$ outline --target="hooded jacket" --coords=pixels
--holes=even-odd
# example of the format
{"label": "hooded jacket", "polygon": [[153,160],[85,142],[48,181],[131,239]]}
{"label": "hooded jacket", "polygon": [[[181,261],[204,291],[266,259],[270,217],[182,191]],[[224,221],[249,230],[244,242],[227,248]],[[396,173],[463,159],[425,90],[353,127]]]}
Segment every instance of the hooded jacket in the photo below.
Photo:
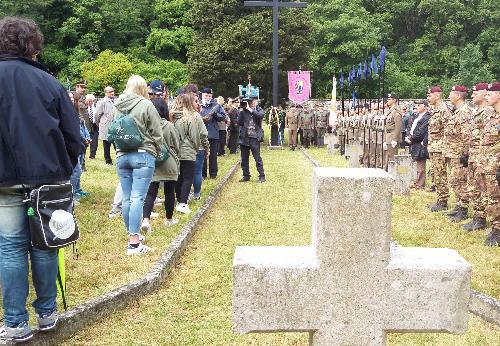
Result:
{"label": "hooded jacket", "polygon": [[173,111],[172,114],[174,118],[174,125],[179,133],[181,144],[180,160],[196,161],[196,155],[200,147],[202,147],[208,151],[209,149],[208,132],[199,113],[193,112],[189,115],[184,115],[182,111]]}
{"label": "hooded jacket", "polygon": [[[79,117],[64,87],[39,64],[31,60],[0,53],[0,120],[8,132],[8,138],[4,138],[3,131],[0,132],[0,187],[6,187],[23,184],[28,185],[38,185],[54,183],[69,179],[76,164],[78,156],[84,149],[80,139]],[[8,141],[13,152],[13,158],[8,147]]]}
{"label": "hooded jacket", "polygon": [[[113,116],[115,119],[119,113],[127,113],[134,118],[138,129],[144,139],[142,144],[137,150],[144,150],[156,157],[159,151],[160,146],[163,142],[163,135],[160,120],[161,119],[156,109],[150,100],[148,100],[141,96],[134,94],[122,94],[117,100],[114,105]],[[118,155],[122,155],[125,152],[118,151]]]}
{"label": "hooded jacket", "polygon": [[168,149],[169,155],[168,159],[161,163],[155,170],[153,178],[153,181],[177,181],[180,170],[179,155],[180,157],[180,141],[179,134],[173,124],[165,119],[161,119],[161,123],[164,142]]}

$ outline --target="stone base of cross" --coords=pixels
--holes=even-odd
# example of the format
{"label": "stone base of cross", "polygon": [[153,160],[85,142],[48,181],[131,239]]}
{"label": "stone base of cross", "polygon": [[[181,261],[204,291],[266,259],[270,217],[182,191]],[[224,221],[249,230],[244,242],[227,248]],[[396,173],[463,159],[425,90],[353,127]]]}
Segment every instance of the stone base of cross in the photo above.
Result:
{"label": "stone base of cross", "polygon": [[352,169],[314,168],[312,246],[264,247],[237,247],[233,264],[233,328],[236,333],[288,331],[310,332],[310,345],[385,345],[387,332],[439,332],[462,333],[467,329],[471,273],[471,266],[456,251],[447,249],[391,247],[391,201],[393,178],[381,169]]}
{"label": "stone base of cross", "polygon": [[393,193],[397,195],[410,195],[410,187],[417,177],[416,164],[412,159],[411,155],[405,154],[403,155],[394,155],[393,161],[389,161],[388,166],[388,172],[393,178],[395,182],[394,185]]}

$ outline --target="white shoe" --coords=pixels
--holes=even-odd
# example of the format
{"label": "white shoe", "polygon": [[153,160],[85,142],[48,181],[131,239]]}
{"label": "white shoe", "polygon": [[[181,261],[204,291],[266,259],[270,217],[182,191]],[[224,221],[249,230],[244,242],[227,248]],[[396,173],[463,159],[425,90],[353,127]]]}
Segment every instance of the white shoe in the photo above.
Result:
{"label": "white shoe", "polygon": [[112,210],[108,215],[109,218],[112,219],[118,217],[120,217],[122,215],[121,210]]}
{"label": "white shoe", "polygon": [[142,255],[148,252],[154,251],[153,250],[153,249],[147,246],[142,244],[142,242],[141,241],[137,247],[134,247],[130,244],[128,245],[126,254],[129,255]]}
{"label": "white shoe", "polygon": [[156,205],[160,205],[164,203],[165,199],[163,198],[157,197],[155,200],[154,204]]}
{"label": "white shoe", "polygon": [[152,213],[151,211],[150,218],[155,219],[159,217],[159,213],[153,212]]}
{"label": "white shoe", "polygon": [[181,213],[186,214],[192,213],[188,205],[183,203],[179,203],[176,207],[176,210]]}
{"label": "white shoe", "polygon": [[141,231],[148,233],[152,232],[152,228],[150,223],[148,219],[143,219],[141,226]]}
{"label": "white shoe", "polygon": [[170,219],[165,219],[164,224],[166,225],[164,226],[170,227],[178,223],[178,220],[174,218]]}

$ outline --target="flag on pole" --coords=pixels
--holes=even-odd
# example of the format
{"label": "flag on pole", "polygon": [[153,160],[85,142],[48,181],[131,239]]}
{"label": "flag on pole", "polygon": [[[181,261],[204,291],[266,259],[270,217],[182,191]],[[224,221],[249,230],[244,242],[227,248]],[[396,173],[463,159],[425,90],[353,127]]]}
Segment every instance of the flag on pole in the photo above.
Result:
{"label": "flag on pole", "polygon": [[385,47],[386,46],[382,46],[382,47],[381,51],[379,55],[379,59],[380,71],[382,72],[385,68],[385,60],[387,51]]}
{"label": "flag on pole", "polygon": [[311,82],[310,78],[311,72],[309,71],[288,71],[289,95],[289,100],[297,104],[302,104],[306,102],[310,99],[311,95]]}
{"label": "flag on pole", "polygon": [[371,61],[370,66],[373,74],[378,74],[378,68],[374,54],[372,54],[371,57]]}
{"label": "flag on pole", "polygon": [[340,82],[340,86],[343,90],[344,86],[344,75],[342,71],[340,73],[340,79],[339,77]]}

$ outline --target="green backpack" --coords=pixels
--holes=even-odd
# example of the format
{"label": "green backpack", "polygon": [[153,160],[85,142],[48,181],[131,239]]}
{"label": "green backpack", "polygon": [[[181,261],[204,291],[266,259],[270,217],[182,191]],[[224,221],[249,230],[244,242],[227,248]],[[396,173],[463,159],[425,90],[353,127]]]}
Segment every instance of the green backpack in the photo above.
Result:
{"label": "green backpack", "polygon": [[168,149],[166,145],[165,144],[161,144],[160,148],[160,152],[158,156],[156,157],[155,162],[155,167],[157,167],[159,166],[170,157],[170,154]]}
{"label": "green backpack", "polygon": [[121,151],[133,151],[138,149],[142,144],[144,139],[138,128],[134,119],[127,113],[119,113],[115,118],[109,127],[107,137],[108,141],[115,144],[116,148]]}

